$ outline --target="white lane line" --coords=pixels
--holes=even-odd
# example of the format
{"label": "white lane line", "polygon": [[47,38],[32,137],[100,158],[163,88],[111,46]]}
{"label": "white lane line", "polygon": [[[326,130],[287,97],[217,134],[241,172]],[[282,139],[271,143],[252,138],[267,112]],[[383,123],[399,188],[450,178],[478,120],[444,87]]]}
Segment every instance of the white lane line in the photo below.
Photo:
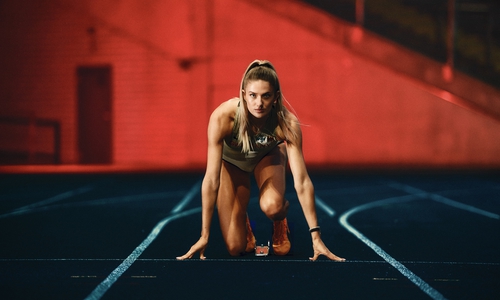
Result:
{"label": "white lane line", "polygon": [[401,190],[408,193],[417,195],[422,198],[426,198],[450,206],[467,211],[481,215],[491,218],[499,220],[500,219],[500,215],[477,208],[473,206],[462,203],[442,196],[437,194],[427,192],[414,187],[396,182],[387,182],[386,184],[391,187],[395,189]]}
{"label": "white lane line", "polygon": [[202,181],[200,180],[195,184],[185,196],[183,200],[176,205],[171,212],[173,214],[177,213],[183,210],[185,206],[187,206],[189,203],[193,198],[199,191],[200,190]]}
{"label": "white lane line", "polygon": [[[61,259],[63,258],[43,259],[27,259],[22,258],[18,259],[0,259],[0,263],[5,262],[77,262],[81,261],[92,262],[109,261],[107,262],[116,261],[123,261],[123,258],[104,258],[100,259],[90,258],[69,258]],[[265,263],[281,262],[289,264],[290,263],[311,263],[310,259],[281,259],[263,260],[251,258],[207,258],[203,261],[210,262],[254,262],[259,261],[259,263]],[[500,262],[476,262],[432,261],[400,261],[400,263],[408,264],[437,265],[461,266],[465,265],[472,266],[500,266]],[[383,260],[346,260],[343,264],[349,263],[354,264],[387,264],[387,262]],[[179,260],[174,258],[161,258],[141,259],[139,258],[135,261],[146,262],[179,262]],[[332,263],[328,260],[318,260],[314,263]]]}
{"label": "white lane line", "polygon": [[114,197],[97,199],[77,202],[60,205],[65,207],[76,206],[93,206],[106,205],[118,203],[127,203],[139,201],[143,202],[144,201],[150,201],[166,199],[166,198],[179,197],[185,195],[185,192],[178,191],[174,192],[165,192],[145,194],[139,194],[127,196]]}
{"label": "white lane line", "polygon": [[193,209],[170,216],[164,219],[157,224],[149,235],[127,258],[103,281],[84,299],[89,300],[96,300],[101,298],[107,291],[118,279],[137,259],[156,238],[163,228],[170,222],[177,219],[193,214],[201,212],[201,207]]}
{"label": "white lane line", "polygon": [[322,209],[331,217],[333,217],[335,215],[335,211],[327,205],[326,204],[322,199],[316,196],[315,195],[315,200],[317,205]]}
{"label": "white lane line", "polygon": [[491,218],[499,220],[500,219],[500,215],[483,210],[472,206],[455,201],[439,195],[434,194],[430,194],[430,199],[450,206],[464,210]]}
{"label": "white lane line", "polygon": [[410,201],[420,198],[418,195],[410,195],[406,196],[390,198],[373,202],[363,205],[355,207],[343,214],[339,219],[340,224],[359,239],[373,250],[381,257],[417,286],[419,288],[433,299],[438,300],[446,299],[443,295],[433,288],[419,277],[408,269],[401,263],[396,260],[388,254],[377,245],[370,240],[348,223],[348,218],[352,215],[361,211],[373,208],[379,206]]}
{"label": "white lane line", "polygon": [[0,219],[12,216],[23,214],[46,205],[54,203],[62,200],[70,198],[77,195],[82,194],[94,189],[94,185],[88,185],[90,186],[85,186],[77,189],[65,192],[42,201],[25,206],[16,209],[7,214],[0,215]]}
{"label": "white lane line", "polygon": [[321,189],[321,195],[325,196],[326,195],[337,195],[354,194],[367,193],[379,191],[385,188],[385,186],[379,184],[377,185],[370,185],[354,187],[337,188],[331,189]]}
{"label": "white lane line", "polygon": [[[178,213],[165,218],[156,225],[148,236],[118,267],[103,281],[84,299],[87,300],[96,300],[101,298],[107,291],[118,279],[138,258],[155,239],[161,231],[170,221],[187,216],[192,214],[201,212],[201,206],[187,211]],[[194,186],[182,201],[179,203],[185,203],[185,205],[197,194],[190,192],[194,190]],[[198,183],[194,185],[198,187]]]}
{"label": "white lane line", "polygon": [[[127,203],[138,201],[148,201],[166,199],[164,198],[179,197],[185,195],[185,192],[161,192],[163,193],[142,194],[127,196],[106,198],[75,202],[61,204],[57,204],[48,206],[34,207],[15,214],[16,215],[26,214],[53,210],[60,209],[93,206],[108,205],[116,203],[122,204]],[[5,217],[14,216],[14,214],[7,214],[0,217]]]}

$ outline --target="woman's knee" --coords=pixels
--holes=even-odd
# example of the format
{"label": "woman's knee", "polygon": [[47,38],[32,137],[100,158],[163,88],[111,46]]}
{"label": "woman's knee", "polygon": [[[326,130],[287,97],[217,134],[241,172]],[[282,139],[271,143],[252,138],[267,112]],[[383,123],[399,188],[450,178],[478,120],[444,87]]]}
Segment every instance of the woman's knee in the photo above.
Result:
{"label": "woman's knee", "polygon": [[272,199],[266,198],[268,199],[261,199],[260,202],[261,209],[268,218],[272,220],[280,220],[285,218],[287,213],[288,209],[289,202],[286,200],[282,198],[276,199]]}
{"label": "woman's knee", "polygon": [[240,243],[234,242],[227,242],[226,245],[228,251],[231,256],[240,256],[243,254],[244,254],[246,247],[246,242],[244,243],[238,242]]}

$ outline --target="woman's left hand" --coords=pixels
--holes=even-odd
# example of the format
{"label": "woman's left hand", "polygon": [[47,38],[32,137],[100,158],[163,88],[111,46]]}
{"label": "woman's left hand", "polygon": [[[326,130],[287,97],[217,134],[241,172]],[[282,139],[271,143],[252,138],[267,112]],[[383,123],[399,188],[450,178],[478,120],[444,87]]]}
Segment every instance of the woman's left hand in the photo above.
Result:
{"label": "woman's left hand", "polygon": [[321,239],[322,238],[318,238],[313,240],[313,246],[314,256],[309,258],[311,261],[315,261],[320,255],[325,255],[328,259],[341,262],[345,261],[345,258],[343,258],[339,257],[331,252],[326,246]]}

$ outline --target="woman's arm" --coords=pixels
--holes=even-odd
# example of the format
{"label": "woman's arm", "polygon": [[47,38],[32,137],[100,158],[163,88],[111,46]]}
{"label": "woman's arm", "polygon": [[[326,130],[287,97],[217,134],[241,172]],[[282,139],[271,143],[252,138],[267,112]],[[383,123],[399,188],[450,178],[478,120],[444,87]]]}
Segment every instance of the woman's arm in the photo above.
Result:
{"label": "woman's arm", "polygon": [[[302,136],[300,128],[296,123],[298,135],[296,141],[293,143],[287,143],[287,153],[291,170],[293,176],[295,189],[309,228],[313,228],[318,226],[317,216],[316,212],[315,203],[314,186],[308,174],[303,156],[302,147]],[[326,247],[321,238],[321,235],[319,231],[310,232],[313,243],[314,256],[310,260],[316,260],[321,255],[326,255],[329,259],[339,261],[344,261],[345,259],[339,257],[334,254]]]}
{"label": "woman's arm", "polygon": [[[297,140],[293,143],[287,143],[287,153],[292,174],[293,175],[294,185],[300,203],[309,228],[318,227],[315,203],[314,186],[308,174],[302,152],[302,138],[300,128],[298,128],[298,135]],[[313,238],[318,236],[317,232],[313,234]]]}
{"label": "woman's arm", "polygon": [[222,161],[222,151],[224,138],[232,132],[232,119],[231,110],[234,105],[230,105],[230,100],[217,108],[212,114],[209,121],[208,130],[207,166],[201,189],[202,205],[202,222],[201,235],[199,239],[190,249],[185,255],[176,258],[180,260],[192,258],[195,253],[199,251],[201,259],[206,259],[204,253],[207,246],[210,233],[211,222],[215,208],[220,181],[220,173]]}
{"label": "woman's arm", "polygon": [[220,181],[220,174],[222,159],[223,138],[222,134],[223,126],[220,114],[216,111],[211,117],[208,128],[208,141],[207,162],[207,166],[204,178],[202,184],[202,189],[201,193],[202,199],[202,224],[201,237],[208,239],[210,231],[210,227],[213,214],[215,207]]}

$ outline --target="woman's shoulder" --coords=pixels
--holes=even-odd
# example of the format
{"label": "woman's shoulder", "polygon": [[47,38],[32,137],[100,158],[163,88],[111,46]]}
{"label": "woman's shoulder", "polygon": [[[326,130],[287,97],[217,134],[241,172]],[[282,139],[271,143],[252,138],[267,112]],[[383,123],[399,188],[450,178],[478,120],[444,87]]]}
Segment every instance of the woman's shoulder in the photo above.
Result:
{"label": "woman's shoulder", "polygon": [[237,98],[233,98],[222,103],[213,111],[210,120],[211,127],[219,129],[216,130],[221,132],[223,136],[227,136],[231,135],[239,99]]}
{"label": "woman's shoulder", "polygon": [[226,119],[230,121],[234,120],[235,115],[237,107],[238,107],[239,99],[237,98],[232,98],[222,103],[213,111],[212,116],[218,118]]}
{"label": "woman's shoulder", "polygon": [[228,100],[222,103],[221,103],[219,107],[221,107],[227,110],[235,112],[239,104],[240,100],[239,98],[232,98]]}

